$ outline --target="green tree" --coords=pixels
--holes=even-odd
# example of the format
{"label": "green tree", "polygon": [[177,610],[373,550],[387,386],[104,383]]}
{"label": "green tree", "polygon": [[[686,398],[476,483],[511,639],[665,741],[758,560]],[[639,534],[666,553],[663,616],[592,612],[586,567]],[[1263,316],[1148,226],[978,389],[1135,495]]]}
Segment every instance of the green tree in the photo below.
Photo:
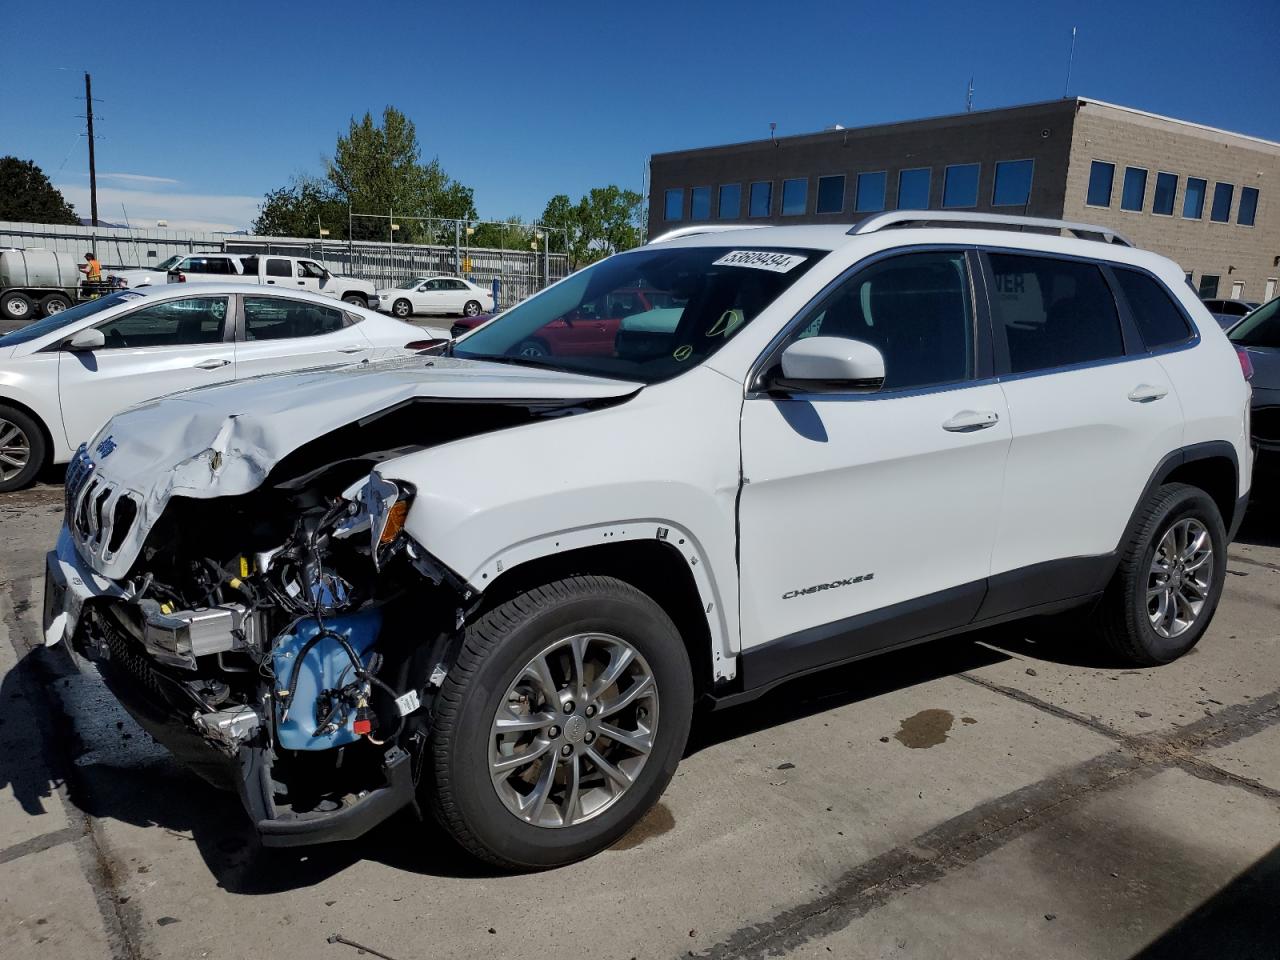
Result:
{"label": "green tree", "polygon": [[[351,119],[347,136],[339,136],[333,158],[328,164],[327,176],[337,196],[350,205],[355,214],[394,215],[400,226],[396,239],[406,242],[428,242],[452,238],[452,226],[435,225],[430,231],[426,224],[410,218],[477,219],[472,190],[446,175],[437,158],[423,164],[415,126],[401,111],[389,106],[383,110],[381,125],[376,124],[369,112],[360,120]],[[356,221],[354,229],[356,239],[385,239],[388,234],[387,222],[369,218]]]}
{"label": "green tree", "polygon": [[55,188],[44,173],[33,161],[20,159],[15,156],[0,157],[0,220],[55,224],[78,225],[80,221],[73,208],[60,191]]}
{"label": "green tree", "polygon": [[336,197],[327,181],[307,176],[298,176],[287,186],[268,192],[259,208],[258,216],[252,225],[253,232],[260,235],[300,237],[317,237],[320,226],[329,230],[331,238],[345,237],[347,226],[347,213],[345,204]]}
{"label": "green tree", "polygon": [[571,270],[617,252],[639,245],[643,241],[638,222],[642,197],[636,192],[610,185],[602,188],[593,188],[575,204],[564,194],[553,195],[544,209],[541,222],[555,231],[551,248],[556,251],[563,249],[567,253]]}
{"label": "green tree", "polygon": [[475,225],[475,232],[470,239],[470,246],[493,249],[528,250],[530,243],[534,241],[534,228],[525,222],[518,216],[511,216],[499,222],[488,222]]}

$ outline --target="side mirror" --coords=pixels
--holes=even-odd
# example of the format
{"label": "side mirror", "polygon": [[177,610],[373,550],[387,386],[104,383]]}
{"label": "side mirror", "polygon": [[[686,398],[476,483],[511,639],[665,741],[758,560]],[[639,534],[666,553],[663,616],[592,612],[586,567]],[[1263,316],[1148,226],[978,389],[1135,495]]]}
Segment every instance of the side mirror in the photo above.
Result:
{"label": "side mirror", "polygon": [[424,284],[417,288],[419,292],[426,292],[429,288],[428,284]]}
{"label": "side mirror", "polygon": [[333,274],[326,268],[322,268],[322,279],[328,280],[333,278]]}
{"label": "side mirror", "polygon": [[796,341],[784,350],[781,360],[781,376],[775,376],[768,386],[769,392],[792,393],[834,393],[871,392],[882,388],[885,377],[884,357],[878,348],[866,342],[836,337],[817,336]]}
{"label": "side mirror", "polygon": [[66,340],[63,345],[64,349],[74,352],[87,352],[103,348],[105,344],[105,337],[101,330],[91,327],[81,330]]}

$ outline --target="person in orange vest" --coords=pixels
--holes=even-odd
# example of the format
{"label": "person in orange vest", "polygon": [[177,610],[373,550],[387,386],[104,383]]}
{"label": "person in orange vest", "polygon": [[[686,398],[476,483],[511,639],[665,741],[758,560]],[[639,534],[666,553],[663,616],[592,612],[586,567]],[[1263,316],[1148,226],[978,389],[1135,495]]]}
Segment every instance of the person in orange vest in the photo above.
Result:
{"label": "person in orange vest", "polygon": [[78,268],[88,282],[100,282],[102,278],[101,270],[101,266],[94,253],[89,252],[84,255],[86,263]]}

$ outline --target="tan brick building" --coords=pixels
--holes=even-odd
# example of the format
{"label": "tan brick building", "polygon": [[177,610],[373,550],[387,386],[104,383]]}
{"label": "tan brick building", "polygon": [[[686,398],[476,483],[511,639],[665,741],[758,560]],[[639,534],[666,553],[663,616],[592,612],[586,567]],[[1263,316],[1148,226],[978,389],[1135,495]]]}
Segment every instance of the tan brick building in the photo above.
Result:
{"label": "tan brick building", "polygon": [[882,210],[923,208],[1013,213],[1099,223],[1118,230],[1139,245],[1159,252],[1180,263],[1202,295],[1262,301],[1280,292],[1280,144],[1084,98],[1071,99],[852,129],[834,128],[817,133],[653,155],[650,162],[648,235],[702,222],[787,223],[846,223]]}

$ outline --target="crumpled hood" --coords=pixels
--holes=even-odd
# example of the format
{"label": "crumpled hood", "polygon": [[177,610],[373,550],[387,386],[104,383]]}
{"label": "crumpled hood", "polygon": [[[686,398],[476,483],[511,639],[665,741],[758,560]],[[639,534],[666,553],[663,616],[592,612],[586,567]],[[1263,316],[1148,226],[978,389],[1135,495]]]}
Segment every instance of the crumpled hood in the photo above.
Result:
{"label": "crumpled hood", "polygon": [[387,362],[261,377],[229,384],[204,387],[140,405],[115,416],[86,446],[95,466],[92,475],[109,485],[114,495],[129,493],[138,503],[138,515],[129,535],[112,557],[84,556],[99,573],[113,578],[123,575],[136,559],[146,535],[173,495],[202,499],[243,494],[257,488],[276,464],[306,443],[356,421],[415,399],[504,403],[573,401],[624,397],[641,389],[641,384],[514,365],[440,357],[415,356]]}
{"label": "crumpled hood", "polygon": [[[362,418],[412,399],[519,401],[584,400],[625,396],[638,390],[641,384],[524,367],[440,357],[414,357],[382,363],[264,377],[197,389],[137,406],[114,417],[90,444],[90,454],[112,478],[144,484],[171,473],[171,493],[197,497],[235,495],[253,490],[280,459],[309,441]],[[100,457],[95,448],[108,436],[114,445],[107,457]]]}

